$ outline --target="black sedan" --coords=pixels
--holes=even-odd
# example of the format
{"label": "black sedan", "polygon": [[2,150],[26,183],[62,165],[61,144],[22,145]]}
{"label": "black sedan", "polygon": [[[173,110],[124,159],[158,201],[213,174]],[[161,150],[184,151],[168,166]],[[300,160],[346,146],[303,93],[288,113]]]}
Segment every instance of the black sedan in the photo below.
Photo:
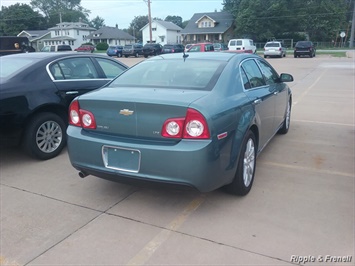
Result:
{"label": "black sedan", "polygon": [[29,155],[42,160],[53,158],[58,155],[66,144],[66,130],[68,119],[68,108],[71,101],[77,96],[101,87],[126,70],[127,66],[114,59],[102,55],[73,53],[27,53],[5,56],[0,58],[0,135],[1,145],[10,143],[20,144]]}

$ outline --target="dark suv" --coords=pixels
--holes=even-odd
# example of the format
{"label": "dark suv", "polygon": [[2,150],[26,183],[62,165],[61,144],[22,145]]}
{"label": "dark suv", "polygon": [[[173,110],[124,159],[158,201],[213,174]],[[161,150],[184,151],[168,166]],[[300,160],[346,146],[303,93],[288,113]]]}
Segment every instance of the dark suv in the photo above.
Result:
{"label": "dark suv", "polygon": [[124,46],[122,51],[122,55],[126,57],[133,56],[138,57],[143,54],[143,45],[139,44],[129,44]]}
{"label": "dark suv", "polygon": [[303,55],[306,55],[310,57],[311,58],[316,56],[316,48],[312,41],[298,41],[295,46],[294,49],[294,58],[299,57]]}
{"label": "dark suv", "polygon": [[185,47],[181,44],[165,44],[163,47],[163,53],[177,53],[184,52]]}
{"label": "dark suv", "polygon": [[144,45],[143,50],[143,54],[146,59],[149,56],[154,56],[158,55],[162,53],[162,49],[163,49],[162,45],[154,43],[148,43]]}

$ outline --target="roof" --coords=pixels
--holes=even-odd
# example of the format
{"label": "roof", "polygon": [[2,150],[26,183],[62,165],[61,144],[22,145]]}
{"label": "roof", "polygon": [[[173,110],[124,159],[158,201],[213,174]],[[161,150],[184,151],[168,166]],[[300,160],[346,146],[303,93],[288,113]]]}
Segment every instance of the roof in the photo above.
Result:
{"label": "roof", "polygon": [[[189,22],[186,26],[181,32],[183,34],[202,34],[223,33],[225,32],[233,25],[235,18],[231,13],[227,12],[208,12],[206,13],[195,13],[189,21]],[[202,18],[206,17],[209,19],[213,20],[215,23],[215,27],[210,27],[198,28],[198,23]]]}
{"label": "roof", "polygon": [[53,30],[70,29],[75,29],[88,30],[92,31],[97,29],[94,28],[89,26],[88,24],[80,22],[61,22],[63,23],[58,23],[57,26],[47,29],[49,30]]}
{"label": "roof", "polygon": [[29,40],[32,40],[44,37],[45,35],[50,34],[50,31],[48,30],[23,30],[22,32],[17,35],[18,36],[22,35],[22,33],[26,34],[28,36]]}
{"label": "roof", "polygon": [[[119,29],[116,27],[103,27],[90,34],[85,38],[90,39],[113,39],[130,40],[134,40],[135,38],[131,35],[124,31]],[[100,36],[95,36],[95,35],[99,35]]]}
{"label": "roof", "polygon": [[[182,28],[171,22],[167,21],[157,20],[153,20],[152,23],[156,23],[163,27],[167,30],[180,31],[182,31]],[[148,27],[149,25],[149,23],[147,24],[139,30],[141,30],[141,31]]]}

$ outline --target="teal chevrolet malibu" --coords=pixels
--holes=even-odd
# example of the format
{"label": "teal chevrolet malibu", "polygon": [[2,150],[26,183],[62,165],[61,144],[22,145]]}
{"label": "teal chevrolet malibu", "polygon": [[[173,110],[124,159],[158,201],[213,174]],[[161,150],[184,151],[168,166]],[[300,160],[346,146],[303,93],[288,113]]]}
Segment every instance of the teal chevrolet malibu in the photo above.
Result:
{"label": "teal chevrolet malibu", "polygon": [[245,195],[251,190],[255,173],[257,156],[276,133],[285,134],[289,131],[292,100],[292,92],[285,82],[293,81],[292,75],[284,73],[279,75],[269,63],[259,56],[251,54],[220,53],[167,54],[154,57],[143,61],[124,72],[104,87],[80,96],[73,100],[69,108],[68,145],[68,152],[71,163],[79,172],[80,177],[91,175],[118,182],[134,184],[154,184],[161,183],[176,186],[188,186],[203,192],[211,191],[224,186],[232,194]]}

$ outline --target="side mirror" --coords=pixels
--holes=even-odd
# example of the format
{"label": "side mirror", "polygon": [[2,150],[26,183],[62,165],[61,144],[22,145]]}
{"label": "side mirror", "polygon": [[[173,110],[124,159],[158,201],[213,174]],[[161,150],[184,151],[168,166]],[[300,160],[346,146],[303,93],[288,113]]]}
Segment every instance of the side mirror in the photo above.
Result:
{"label": "side mirror", "polygon": [[280,81],[283,82],[290,82],[294,81],[294,79],[292,75],[286,73],[282,73],[280,76]]}

